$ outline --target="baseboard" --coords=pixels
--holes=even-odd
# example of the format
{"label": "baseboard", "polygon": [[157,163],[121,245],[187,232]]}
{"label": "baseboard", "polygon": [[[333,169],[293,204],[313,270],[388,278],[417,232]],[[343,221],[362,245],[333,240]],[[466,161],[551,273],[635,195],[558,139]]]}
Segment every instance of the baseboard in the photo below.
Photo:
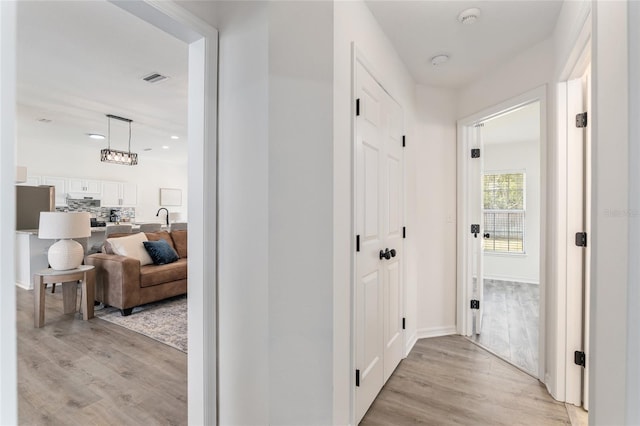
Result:
{"label": "baseboard", "polygon": [[26,290],[32,290],[32,286],[31,283],[26,284],[26,285],[22,283],[18,282],[16,282],[15,285]]}
{"label": "baseboard", "polygon": [[409,354],[416,343],[418,339],[417,335],[415,332],[408,340],[406,344],[405,351],[405,357]]}
{"label": "baseboard", "polygon": [[492,280],[512,282],[530,284],[534,284],[539,285],[539,280],[534,280],[526,278],[518,277],[496,276],[494,276],[484,275],[484,279],[487,280]]}
{"label": "baseboard", "polygon": [[417,332],[417,339],[436,337],[457,334],[456,325],[450,326],[434,327],[418,329]]}

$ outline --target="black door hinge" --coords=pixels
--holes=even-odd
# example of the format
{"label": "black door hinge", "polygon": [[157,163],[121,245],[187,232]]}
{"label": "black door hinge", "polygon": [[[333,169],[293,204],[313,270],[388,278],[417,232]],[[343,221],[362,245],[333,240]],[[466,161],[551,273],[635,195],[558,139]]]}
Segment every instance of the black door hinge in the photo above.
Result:
{"label": "black door hinge", "polygon": [[356,116],[359,116],[360,114],[360,99],[356,99]]}
{"label": "black door hinge", "polygon": [[475,148],[471,149],[471,158],[480,158],[480,149],[478,148]]}
{"label": "black door hinge", "polygon": [[586,356],[585,352],[581,351],[575,351],[574,354],[574,363],[577,365],[584,367],[586,366]]}
{"label": "black door hinge", "polygon": [[360,235],[356,235],[356,252],[359,252],[360,250]]}
{"label": "black door hinge", "polygon": [[360,385],[360,370],[358,369],[356,369],[356,373],[355,382],[356,387],[359,387]]}
{"label": "black door hinge", "polygon": [[587,127],[587,112],[583,112],[576,115],[576,127],[579,128],[583,128]]}
{"label": "black door hinge", "polygon": [[579,247],[587,247],[587,233],[585,232],[579,232],[575,234],[575,245]]}
{"label": "black door hinge", "polygon": [[402,139],[402,147],[405,147],[406,145],[406,138],[403,134]]}
{"label": "black door hinge", "polygon": [[403,234],[403,239],[406,239],[406,227],[403,227],[402,236]]}
{"label": "black door hinge", "polygon": [[406,329],[406,318],[403,317],[402,320],[402,328],[403,330]]}
{"label": "black door hinge", "polygon": [[470,309],[480,309],[480,301],[475,299],[472,299],[470,305]]}

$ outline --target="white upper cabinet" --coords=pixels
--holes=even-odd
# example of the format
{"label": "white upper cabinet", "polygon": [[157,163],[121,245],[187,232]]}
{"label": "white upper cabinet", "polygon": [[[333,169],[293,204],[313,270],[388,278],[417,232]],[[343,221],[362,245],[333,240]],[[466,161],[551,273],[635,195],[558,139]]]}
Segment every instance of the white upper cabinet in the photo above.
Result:
{"label": "white upper cabinet", "polygon": [[59,177],[43,176],[41,181],[43,185],[49,185],[55,187],[55,203],[56,207],[61,206],[67,206],[66,198],[67,196],[67,179],[65,178]]}
{"label": "white upper cabinet", "polygon": [[99,181],[74,178],[70,178],[68,181],[67,193],[90,194],[100,194],[102,191],[102,183]]}
{"label": "white upper cabinet", "polygon": [[102,182],[102,190],[101,205],[105,207],[115,207],[119,206],[128,207],[135,207],[137,204],[137,185],[135,184],[118,182],[106,182]]}

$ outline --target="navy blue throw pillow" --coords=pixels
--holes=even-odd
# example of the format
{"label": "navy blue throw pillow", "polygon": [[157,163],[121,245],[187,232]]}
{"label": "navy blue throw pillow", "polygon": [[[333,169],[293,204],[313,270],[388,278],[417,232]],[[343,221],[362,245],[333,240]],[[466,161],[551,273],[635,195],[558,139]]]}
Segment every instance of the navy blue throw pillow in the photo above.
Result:
{"label": "navy blue throw pillow", "polygon": [[178,260],[179,257],[174,249],[173,250],[165,240],[161,239],[157,241],[144,241],[143,244],[146,250],[151,258],[155,264],[160,265],[172,263]]}

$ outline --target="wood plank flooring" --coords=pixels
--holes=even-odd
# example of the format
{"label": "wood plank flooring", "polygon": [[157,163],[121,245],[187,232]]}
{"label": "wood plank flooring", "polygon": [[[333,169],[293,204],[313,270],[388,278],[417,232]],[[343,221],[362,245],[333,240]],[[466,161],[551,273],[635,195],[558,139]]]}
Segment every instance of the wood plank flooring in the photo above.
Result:
{"label": "wood plank flooring", "polygon": [[481,333],[471,338],[494,353],[537,377],[538,375],[538,345],[539,303],[539,285],[523,283],[484,279],[483,308],[483,320]]}
{"label": "wood plank flooring", "polygon": [[553,400],[539,381],[460,336],[447,336],[419,340],[407,358],[401,362],[361,422],[362,426],[445,425],[569,425],[570,421],[564,404]]}
{"label": "wood plank flooring", "polygon": [[17,288],[18,378],[19,424],[27,425],[187,425],[187,355],[178,350],[98,318],[83,322],[78,314],[63,315],[61,290],[52,295],[48,289],[46,296],[45,326],[39,329],[33,327],[33,292]]}

